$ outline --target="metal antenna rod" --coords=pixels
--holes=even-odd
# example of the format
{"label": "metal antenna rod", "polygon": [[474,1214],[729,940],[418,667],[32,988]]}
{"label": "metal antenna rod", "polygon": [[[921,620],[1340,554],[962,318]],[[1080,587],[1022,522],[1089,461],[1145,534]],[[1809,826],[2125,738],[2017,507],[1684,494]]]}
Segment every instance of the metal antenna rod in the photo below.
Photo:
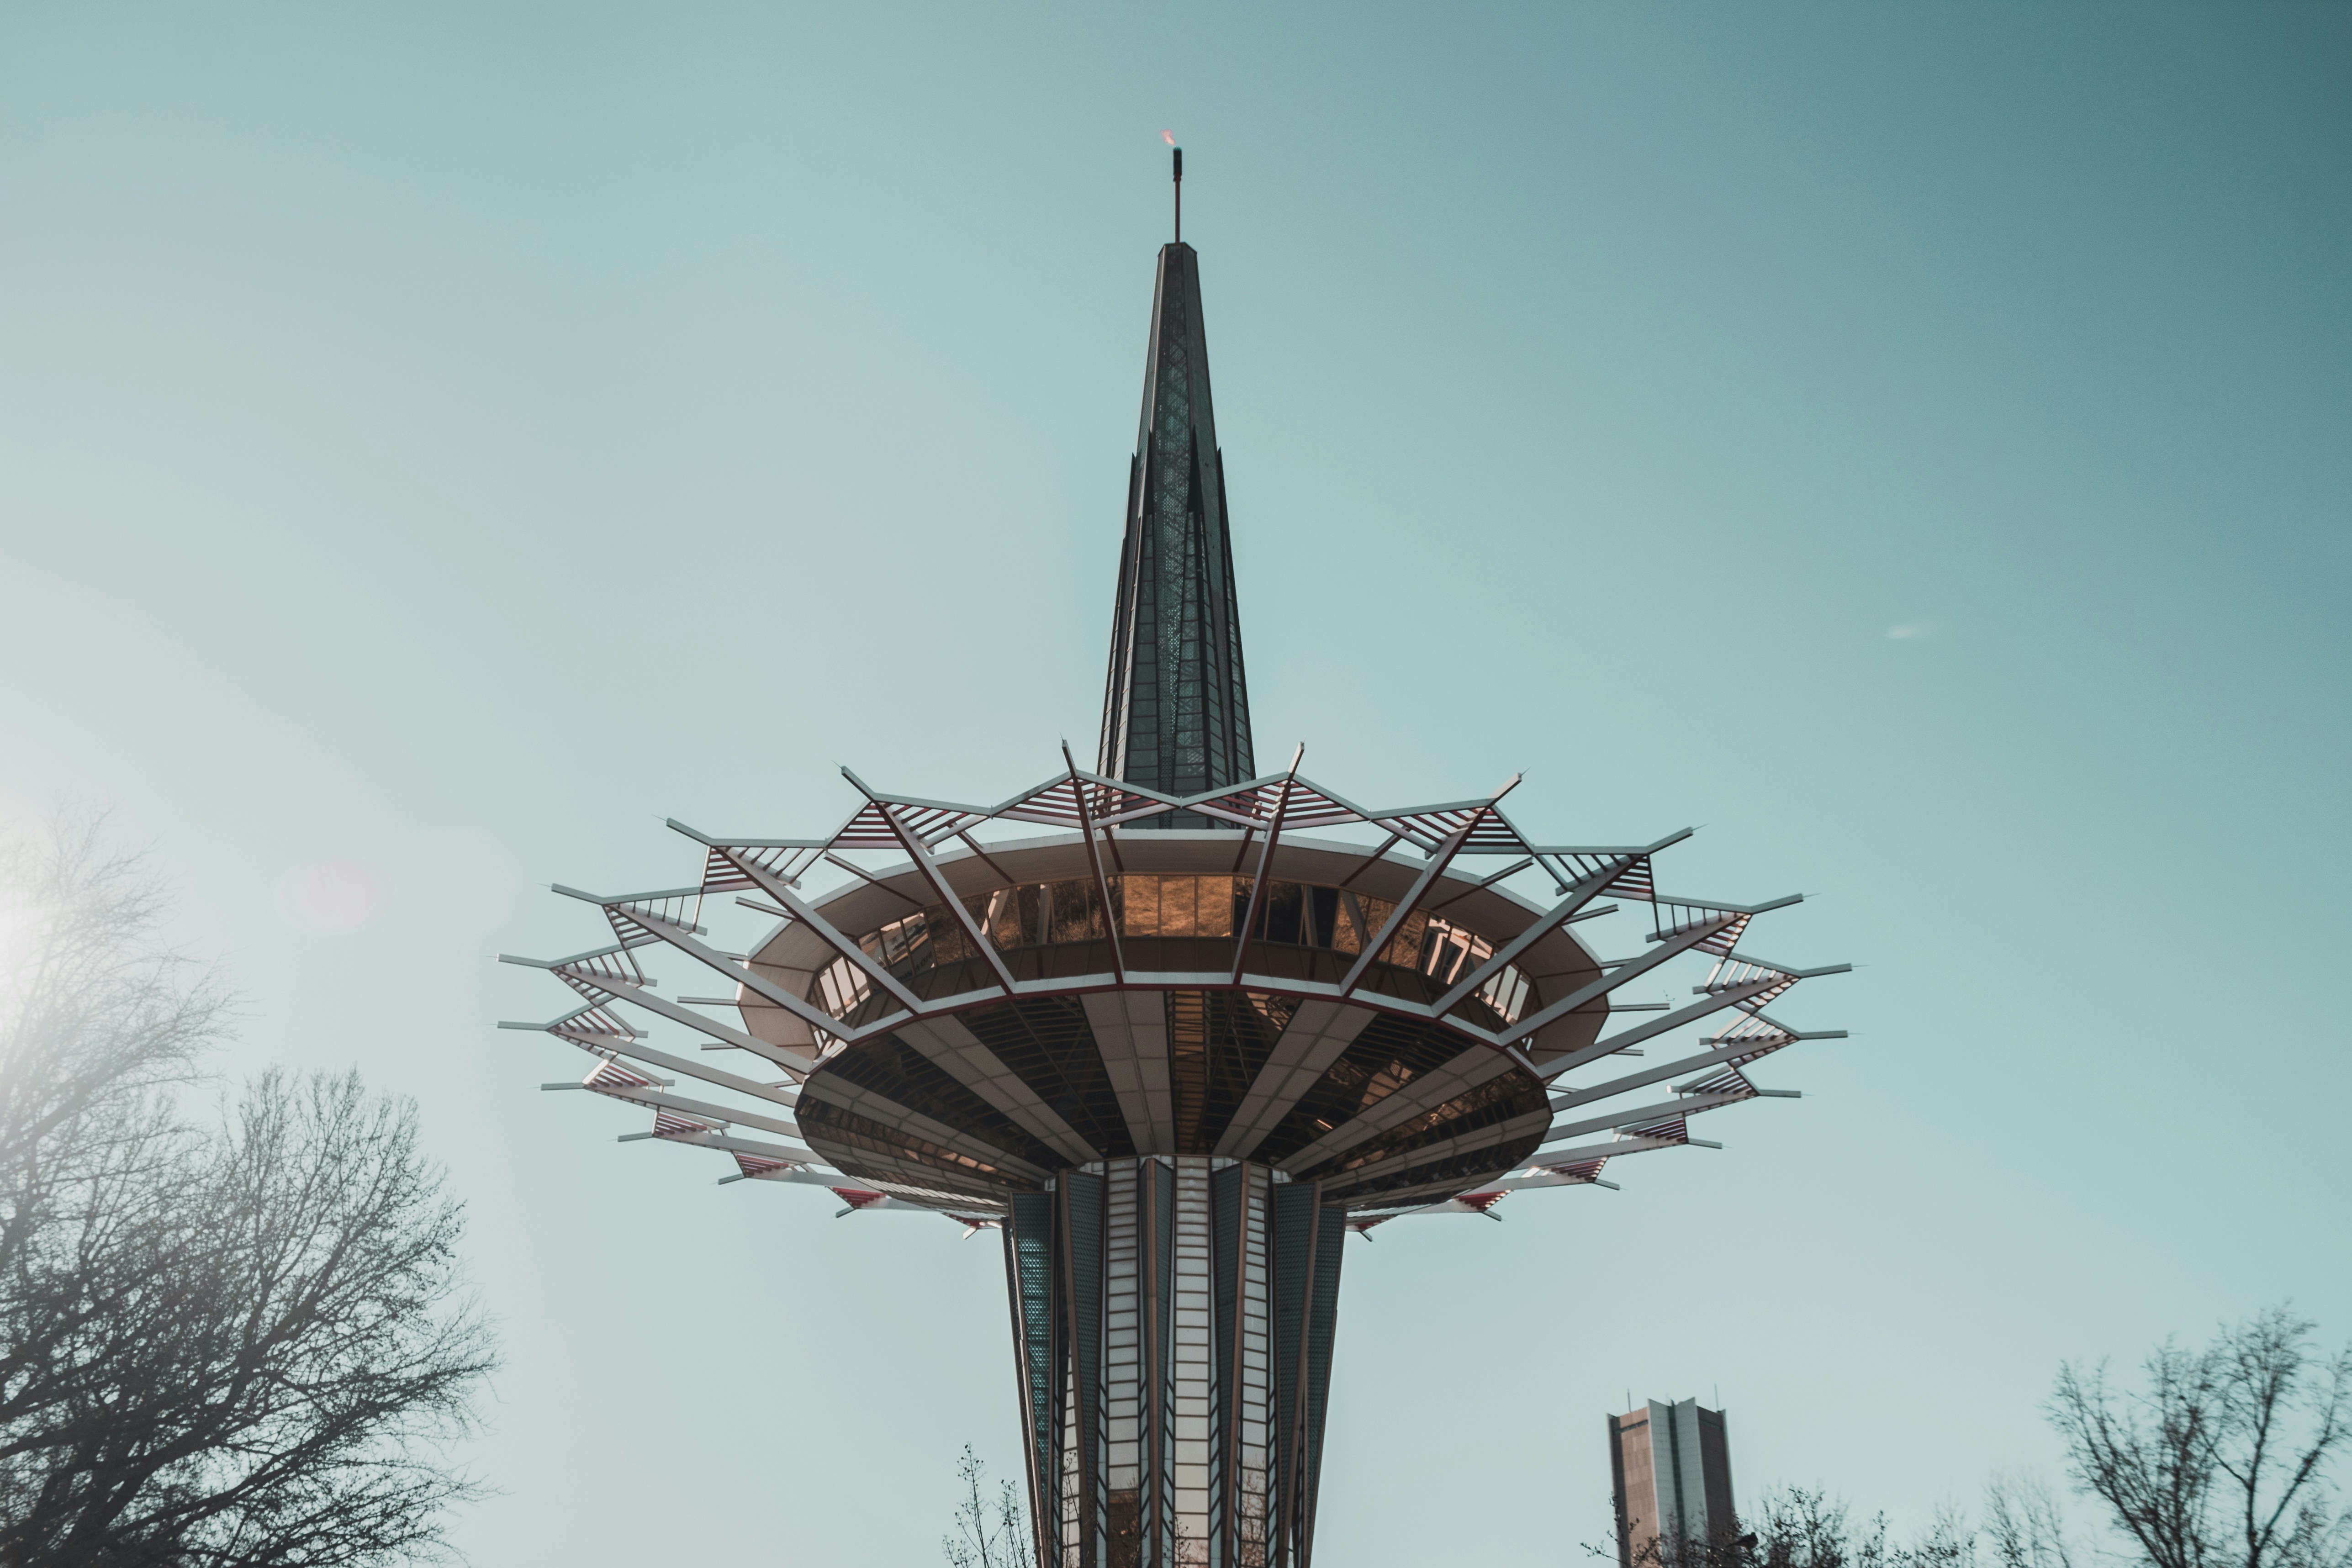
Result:
{"label": "metal antenna rod", "polygon": [[1175,243],[1181,244],[1181,183],[1183,175],[1182,154],[1181,147],[1173,149],[1172,160],[1174,193]]}

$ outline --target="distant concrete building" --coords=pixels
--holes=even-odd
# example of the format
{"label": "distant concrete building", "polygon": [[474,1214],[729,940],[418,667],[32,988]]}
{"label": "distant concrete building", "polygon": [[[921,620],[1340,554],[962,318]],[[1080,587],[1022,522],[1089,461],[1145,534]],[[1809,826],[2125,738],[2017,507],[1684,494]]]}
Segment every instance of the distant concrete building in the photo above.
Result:
{"label": "distant concrete building", "polygon": [[[1621,1567],[1631,1568],[1639,1561],[1676,1564],[1675,1543],[1689,1542],[1717,1542],[1728,1538],[1737,1524],[1724,1413],[1699,1407],[1693,1399],[1672,1404],[1654,1402],[1626,1415],[1607,1417]],[[1655,1550],[1662,1533],[1668,1544]]]}

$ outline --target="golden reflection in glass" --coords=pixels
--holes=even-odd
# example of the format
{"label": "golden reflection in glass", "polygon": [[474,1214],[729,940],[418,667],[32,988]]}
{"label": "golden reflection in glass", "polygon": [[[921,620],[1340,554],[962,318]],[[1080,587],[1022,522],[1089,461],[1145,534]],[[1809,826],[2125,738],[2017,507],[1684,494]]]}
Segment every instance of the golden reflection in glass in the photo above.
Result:
{"label": "golden reflection in glass", "polygon": [[[1253,879],[1247,876],[1133,873],[1108,879],[1122,937],[1231,938],[1238,912],[1248,906]],[[999,889],[962,899],[970,916],[1000,952],[1101,940],[1104,925],[1098,890],[1091,879],[1078,878]],[[1318,948],[1353,956],[1386,927],[1396,904],[1346,889],[1276,879],[1259,904],[1254,939],[1272,945]],[[1450,988],[1488,965],[1496,950],[1492,941],[1442,917],[1417,909],[1407,915],[1381,950],[1382,963],[1419,972],[1440,988]],[[864,951],[901,979],[977,956],[961,924],[939,904],[895,921],[859,940]],[[845,1016],[868,999],[870,977],[846,959],[837,959],[819,972],[811,997],[836,1018]],[[1531,988],[1516,967],[1502,966],[1484,980],[1474,994],[1505,1021],[1515,1021],[1524,1010]]]}

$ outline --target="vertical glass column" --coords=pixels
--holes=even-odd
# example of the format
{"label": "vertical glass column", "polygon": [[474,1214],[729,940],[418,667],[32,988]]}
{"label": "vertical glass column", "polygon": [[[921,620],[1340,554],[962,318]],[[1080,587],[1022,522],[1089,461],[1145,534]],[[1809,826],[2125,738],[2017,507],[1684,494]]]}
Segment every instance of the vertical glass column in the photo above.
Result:
{"label": "vertical glass column", "polygon": [[1212,1426],[1214,1380],[1211,1325],[1210,1161],[1202,1157],[1180,1157],[1174,1162],[1173,1316],[1171,1347],[1173,1396],[1171,1415],[1174,1531],[1179,1546],[1176,1568],[1208,1568],[1211,1536]]}
{"label": "vertical glass column", "polygon": [[1105,1519],[1108,1564],[1118,1568],[1136,1563],[1140,1542],[1145,1390],[1143,1379],[1139,1186],[1140,1176],[1139,1161],[1111,1163],[1106,1172],[1106,1210],[1103,1416],[1105,1441]]}
{"label": "vertical glass column", "polygon": [[1241,1249],[1237,1298],[1238,1332],[1233,1380],[1236,1389],[1234,1462],[1236,1568],[1266,1568],[1268,1473],[1271,1404],[1270,1277],[1268,1264],[1268,1170],[1261,1165],[1242,1166]]}
{"label": "vertical glass column", "polygon": [[1059,1175],[1054,1194],[1015,1197],[1005,1232],[1040,1568],[1304,1568],[1310,1534],[1333,1344],[1344,1214],[1322,1208],[1317,1185],[1276,1182],[1268,1167],[1219,1158],[1162,1155],[1127,1159]]}

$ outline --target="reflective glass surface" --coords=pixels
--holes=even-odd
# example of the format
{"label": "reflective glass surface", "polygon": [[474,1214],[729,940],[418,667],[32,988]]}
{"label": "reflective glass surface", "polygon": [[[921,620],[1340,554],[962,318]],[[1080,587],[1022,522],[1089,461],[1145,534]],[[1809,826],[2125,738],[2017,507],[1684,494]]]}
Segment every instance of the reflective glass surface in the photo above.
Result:
{"label": "reflective glass surface", "polygon": [[1548,1094],[1542,1087],[1517,1072],[1498,1077],[1299,1174],[1301,1179],[1318,1177],[1344,1186],[1348,1175],[1424,1146],[1447,1142],[1517,1118],[1549,1111]]}
{"label": "reflective glass surface", "polygon": [[[907,1132],[879,1124],[826,1102],[804,1097],[796,1110],[796,1119],[814,1147],[821,1142],[833,1162],[848,1174],[889,1183],[908,1180],[907,1176],[886,1166],[866,1164],[855,1157],[859,1151],[893,1156],[926,1166],[934,1174],[929,1179],[949,1192],[1000,1197],[1005,1188],[1024,1189],[1030,1185],[1025,1178],[969,1155],[951,1150]],[[1046,1160],[1060,1163],[1049,1152]]]}
{"label": "reflective glass surface", "polygon": [[[1248,910],[1253,879],[1247,876],[1129,874],[1108,879],[1124,955],[1131,970],[1190,973],[1223,969],[1231,964],[1233,936]],[[963,899],[964,910],[1020,978],[1095,973],[1110,968],[1099,895],[1090,878],[1024,884]],[[1254,923],[1251,970],[1335,982],[1394,913],[1394,903],[1334,886],[1271,880]],[[984,963],[962,925],[945,904],[936,904],[895,921],[859,939],[863,949],[920,996],[950,995],[986,985]],[[1375,989],[1430,1002],[1493,957],[1492,942],[1441,916],[1415,910],[1391,939],[1370,982]],[[813,982],[809,998],[845,1020],[862,1021],[878,1010],[867,976],[846,959],[835,959]],[[1516,967],[1505,966],[1461,1005],[1465,1019],[1495,1028],[1520,1018],[1534,998],[1533,988]]]}
{"label": "reflective glass surface", "polygon": [[[1318,1082],[1302,1094],[1262,1145],[1262,1158],[1280,1162],[1367,1111],[1421,1075],[1450,1062],[1462,1052],[1462,1039],[1439,1026],[1390,1014],[1374,1017]],[[1524,1084],[1528,1105],[1546,1103],[1541,1087],[1523,1073],[1513,1072],[1504,1082]],[[1483,1091],[1474,1090],[1461,1099],[1475,1100]],[[1352,1159],[1357,1150],[1349,1150],[1341,1159]]]}
{"label": "reflective glass surface", "polygon": [[[1177,988],[1160,994],[1177,1154],[1213,1153],[1292,1020],[1294,999],[1263,992]],[[1104,1158],[1135,1153],[1128,1120],[1079,998],[1045,997],[1007,999],[958,1012],[954,1018]],[[1250,1158],[1279,1164],[1462,1052],[1462,1039],[1437,1023],[1383,1015],[1375,1017],[1254,1148]],[[1382,1191],[1430,1178],[1390,1170],[1353,1182],[1349,1173],[1534,1113],[1536,1128],[1482,1153],[1432,1153],[1435,1170],[1458,1155],[1469,1170],[1491,1169],[1532,1149],[1548,1117],[1546,1090],[1517,1071],[1470,1090],[1304,1172],[1340,1190]],[[823,1070],[1049,1170],[1068,1163],[898,1035],[891,1033],[835,1052]],[[1021,1183],[990,1166],[804,1097],[799,1120],[816,1144],[897,1153],[970,1181]]]}
{"label": "reflective glass surface", "polygon": [[[825,1070],[851,1085],[868,1090],[953,1130],[974,1134],[996,1148],[1048,1169],[1062,1164],[1061,1157],[895,1033],[867,1041],[856,1050],[837,1053],[825,1063]],[[824,1103],[804,1097],[794,1116],[806,1131],[834,1119],[816,1109]],[[894,1138],[900,1135],[879,1128],[876,1134]]]}

